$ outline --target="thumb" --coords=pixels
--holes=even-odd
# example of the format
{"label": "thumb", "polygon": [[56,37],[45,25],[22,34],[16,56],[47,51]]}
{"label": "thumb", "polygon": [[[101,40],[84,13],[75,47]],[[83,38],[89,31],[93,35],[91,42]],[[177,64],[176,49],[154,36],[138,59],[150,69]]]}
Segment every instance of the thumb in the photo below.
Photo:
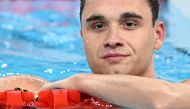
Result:
{"label": "thumb", "polygon": [[77,90],[78,89],[76,81],[75,76],[62,80],[60,80],[55,82],[44,84],[39,90],[39,91],[43,90],[56,89],[76,89]]}
{"label": "thumb", "polygon": [[63,88],[59,85],[57,85],[59,84],[55,82],[53,83],[48,83],[43,85],[38,91],[46,90],[55,89],[61,89]]}

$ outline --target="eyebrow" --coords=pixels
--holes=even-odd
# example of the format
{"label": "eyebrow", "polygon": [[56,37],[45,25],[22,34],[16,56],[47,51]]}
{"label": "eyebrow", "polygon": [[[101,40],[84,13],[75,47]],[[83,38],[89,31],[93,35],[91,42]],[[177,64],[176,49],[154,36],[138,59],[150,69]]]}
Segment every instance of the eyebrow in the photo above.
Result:
{"label": "eyebrow", "polygon": [[142,19],[144,18],[140,15],[133,12],[128,12],[121,14],[120,17],[122,19],[135,18],[144,20]]}
{"label": "eyebrow", "polygon": [[[133,12],[127,12],[122,14],[121,13],[120,18],[122,19],[135,18],[142,19],[144,18],[140,15]],[[88,24],[88,22],[102,20],[106,20],[106,18],[104,16],[100,15],[94,15],[90,16],[89,19],[88,17],[86,21]]]}
{"label": "eyebrow", "polygon": [[87,18],[86,22],[88,22],[100,20],[105,20],[105,17],[100,15],[92,15],[91,17]]}

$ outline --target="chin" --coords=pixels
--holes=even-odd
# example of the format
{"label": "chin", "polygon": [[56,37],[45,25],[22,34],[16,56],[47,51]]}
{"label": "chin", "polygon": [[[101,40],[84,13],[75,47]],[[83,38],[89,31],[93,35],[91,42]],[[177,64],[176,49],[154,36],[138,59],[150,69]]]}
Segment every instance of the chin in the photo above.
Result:
{"label": "chin", "polygon": [[91,68],[95,75],[96,74],[118,74],[129,75],[133,75],[130,73],[134,73],[129,70],[132,68],[128,67],[126,69],[126,65],[112,65],[114,66],[102,65],[102,64],[95,67],[94,65],[92,68]]}
{"label": "chin", "polygon": [[127,73],[121,70],[115,69],[108,69],[103,71],[102,70],[102,74],[125,74]]}

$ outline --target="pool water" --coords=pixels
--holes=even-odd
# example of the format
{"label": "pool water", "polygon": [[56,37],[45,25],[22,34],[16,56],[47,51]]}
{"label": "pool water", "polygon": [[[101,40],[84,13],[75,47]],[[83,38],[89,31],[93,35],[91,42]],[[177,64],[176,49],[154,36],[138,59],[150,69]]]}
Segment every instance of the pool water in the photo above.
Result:
{"label": "pool water", "polygon": [[[26,74],[38,76],[46,79],[50,81],[54,81],[66,78],[78,73],[92,73],[86,61],[83,49],[82,41],[80,37],[80,33],[79,10],[79,4],[78,0],[64,0],[66,1],[59,0],[53,1],[49,0],[24,1],[20,0],[14,1],[8,1],[0,1],[0,45],[0,77],[22,74]],[[190,68],[189,70],[190,62],[190,56],[189,49],[175,45],[171,40],[176,34],[180,34],[174,30],[179,28],[170,22],[175,21],[180,16],[175,16],[182,12],[176,9],[173,15],[171,11],[167,11],[163,8],[160,18],[166,22],[167,30],[167,37],[165,41],[164,45],[160,51],[155,51],[155,60],[157,76],[158,78],[174,82],[179,82],[184,80],[190,77]],[[188,40],[183,40],[187,43]],[[171,6],[167,6],[169,7],[176,8]],[[169,13],[172,16],[168,16]],[[183,21],[184,24],[187,21]],[[182,34],[185,35],[190,35],[188,34]]]}

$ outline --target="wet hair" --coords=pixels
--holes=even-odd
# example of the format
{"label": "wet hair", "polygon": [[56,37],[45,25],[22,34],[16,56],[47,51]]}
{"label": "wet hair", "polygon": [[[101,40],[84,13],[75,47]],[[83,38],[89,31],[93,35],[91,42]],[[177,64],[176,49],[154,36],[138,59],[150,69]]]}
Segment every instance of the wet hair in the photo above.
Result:
{"label": "wet hair", "polygon": [[[152,13],[152,18],[153,26],[158,18],[159,13],[159,9],[160,3],[159,5],[159,0],[147,0],[147,1]],[[83,10],[85,5],[85,1],[87,0],[80,0],[80,20],[81,22]]]}

